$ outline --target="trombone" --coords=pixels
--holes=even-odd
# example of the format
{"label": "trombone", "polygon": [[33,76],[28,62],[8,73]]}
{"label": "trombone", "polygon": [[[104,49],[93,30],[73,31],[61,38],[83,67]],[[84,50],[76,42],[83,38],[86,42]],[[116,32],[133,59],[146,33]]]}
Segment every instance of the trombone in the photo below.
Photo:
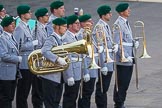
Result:
{"label": "trombone", "polygon": [[[143,52],[141,56],[139,57],[142,58],[150,58],[152,57],[148,55],[146,48],[146,41],[144,27],[144,23],[141,21],[137,21],[134,23],[135,31],[135,35],[134,40],[135,40],[134,43],[141,38],[143,38]],[[138,89],[139,88],[138,73],[137,57],[137,50],[138,49],[134,48],[134,53],[135,67],[136,82],[136,88]],[[141,28],[142,30],[142,34],[141,32],[142,36],[143,37],[137,36],[141,34],[137,34],[137,28]]]}
{"label": "trombone", "polygon": [[[111,59],[109,53],[109,49],[107,47],[107,42],[104,30],[103,31],[103,26],[101,25],[97,25],[96,28],[95,33],[96,31],[97,44],[98,50],[99,48],[99,46],[103,43],[106,54],[106,60],[103,62],[108,63],[113,62],[115,61]],[[99,74],[100,78],[101,92],[103,92],[103,86],[102,79],[102,75],[101,70]],[[100,58],[99,58],[99,64],[101,64]],[[100,57],[100,54],[99,52],[98,55]]]}
{"label": "trombone", "polygon": [[[100,68],[97,64],[95,60],[94,52],[94,48],[92,40],[92,31],[90,27],[84,27],[83,37],[84,41],[85,39],[87,43],[87,48],[88,52],[89,56],[88,54],[89,58],[91,58],[92,59],[90,65],[89,64],[88,69],[100,69]],[[83,71],[82,71],[81,76],[80,92],[80,98],[82,98],[83,90],[83,79],[82,81],[83,77]],[[81,69],[83,70],[85,67],[84,65],[85,55],[82,55],[82,68]]]}
{"label": "trombone", "polygon": [[[87,39],[87,42],[89,42],[87,47],[89,47],[92,49],[88,51],[89,53],[89,57],[92,58],[90,65],[88,68],[91,69],[99,69],[100,68],[97,64],[95,60],[94,51],[94,46],[92,40],[92,32],[90,28],[89,27],[85,27],[87,28],[84,28],[83,37],[86,41]],[[88,49],[89,49],[90,48],[88,48]]]}
{"label": "trombone", "polygon": [[124,53],[123,42],[122,38],[122,34],[121,30],[120,25],[116,24],[113,25],[113,30],[115,31],[119,31],[119,37],[120,41],[119,39],[120,43],[121,55],[120,63],[121,62],[129,62],[128,58],[127,60]]}
{"label": "trombone", "polygon": [[[142,58],[150,58],[152,57],[148,55],[146,48],[146,39],[144,27],[144,22],[140,21],[136,21],[134,24],[135,29],[140,28],[142,29],[142,33],[143,43],[143,52],[141,56],[139,57]],[[140,37],[137,37],[137,33],[135,31],[135,39],[138,39]]]}
{"label": "trombone", "polygon": [[102,42],[103,42],[105,49],[106,54],[106,58],[105,63],[115,62],[113,61],[115,60],[112,60],[109,54],[109,50],[107,46],[107,42],[104,30],[103,31],[103,26],[101,25],[97,25],[96,28],[96,35],[98,43],[98,48]]}

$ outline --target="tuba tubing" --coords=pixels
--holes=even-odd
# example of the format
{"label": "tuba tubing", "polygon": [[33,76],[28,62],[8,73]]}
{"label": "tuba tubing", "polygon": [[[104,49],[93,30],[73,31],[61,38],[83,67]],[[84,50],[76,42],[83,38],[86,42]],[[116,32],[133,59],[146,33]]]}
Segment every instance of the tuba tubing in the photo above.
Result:
{"label": "tuba tubing", "polygon": [[[55,47],[54,46],[51,50],[52,52],[60,57],[66,58],[67,65],[63,66],[58,64],[57,62],[55,63],[52,62],[46,59],[41,53],[41,49],[35,50],[29,54],[28,59],[28,66],[30,70],[32,73],[37,75],[53,73],[58,72],[62,72],[66,70],[69,66],[69,63],[71,63],[70,58],[69,60],[68,55],[76,53],[75,54],[88,54],[88,50],[92,50],[92,48],[90,47],[86,47],[88,46],[87,41],[83,39],[83,40],[78,41],[68,44]],[[79,59],[79,55],[77,56]]]}

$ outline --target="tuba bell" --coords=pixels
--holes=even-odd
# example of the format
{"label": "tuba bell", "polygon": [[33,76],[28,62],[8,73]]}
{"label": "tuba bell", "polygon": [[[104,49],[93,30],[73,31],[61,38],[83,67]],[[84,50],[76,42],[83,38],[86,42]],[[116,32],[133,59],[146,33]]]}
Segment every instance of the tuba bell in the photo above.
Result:
{"label": "tuba bell", "polygon": [[[87,41],[83,39],[84,40],[82,40],[68,44],[55,47],[54,46],[51,50],[52,52],[60,57],[66,58],[67,65],[63,66],[58,64],[57,62],[55,63],[52,62],[48,60],[44,57],[43,56],[41,53],[41,49],[36,50],[30,53],[30,55],[28,57],[28,66],[30,70],[32,73],[37,75],[53,73],[58,72],[62,72],[66,70],[69,66],[69,63],[71,63],[69,57],[68,59],[68,55],[73,54],[88,54],[88,50],[92,50],[90,46],[88,45]],[[79,61],[79,57],[78,55],[78,59]]]}

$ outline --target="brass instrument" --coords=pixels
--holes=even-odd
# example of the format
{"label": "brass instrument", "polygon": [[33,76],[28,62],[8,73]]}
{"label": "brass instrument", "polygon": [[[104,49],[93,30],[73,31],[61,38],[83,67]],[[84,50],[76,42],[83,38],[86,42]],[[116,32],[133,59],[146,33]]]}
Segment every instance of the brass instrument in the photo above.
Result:
{"label": "brass instrument", "polygon": [[[150,58],[152,57],[148,55],[146,48],[146,40],[144,27],[144,23],[141,21],[137,21],[134,23],[134,27],[137,28],[141,28],[142,30],[143,44],[143,52],[141,56],[139,57],[142,58]],[[136,37],[137,34],[135,34],[135,38],[137,38],[137,35]]]}
{"label": "brass instrument", "polygon": [[58,72],[62,72],[66,70],[69,66],[69,63],[71,63],[67,56],[70,54],[75,53],[84,54],[88,54],[88,50],[91,50],[91,47],[86,47],[89,46],[86,40],[81,40],[79,41],[68,44],[55,47],[54,47],[50,50],[55,54],[62,57],[66,58],[66,60],[68,64],[64,66],[60,66],[58,63],[54,63],[48,60],[44,57],[43,56],[41,53],[41,49],[36,50],[30,53],[30,55],[28,57],[28,64],[29,68],[33,74],[37,74],[38,75],[42,74],[46,74]]}
{"label": "brass instrument", "polygon": [[[150,58],[152,57],[148,55],[146,49],[146,41],[144,27],[144,23],[141,21],[137,21],[134,23],[135,31],[135,35],[134,39],[135,41],[134,42],[140,39],[141,38],[143,38],[143,54],[139,57],[142,58]],[[138,71],[137,56],[137,50],[138,49],[134,48],[134,53],[135,67],[136,82],[136,87],[138,90],[139,86],[138,75]],[[142,34],[141,32],[142,36],[143,37],[138,36],[141,34],[137,34],[137,28],[140,28],[140,31],[142,27]]]}
{"label": "brass instrument", "polygon": [[98,47],[102,41],[103,42],[105,49],[106,54],[106,58],[105,63],[115,62],[111,59],[111,58],[109,54],[109,50],[107,46],[107,42],[105,33],[103,29],[103,26],[101,25],[97,25],[96,30],[96,34],[97,40],[99,44]]}
{"label": "brass instrument", "polygon": [[[115,87],[117,92],[118,90],[118,78],[117,74],[118,76],[117,71],[116,58],[116,53],[114,51],[113,55],[114,53],[113,57],[114,55],[114,65],[115,79],[115,84],[116,86]],[[113,25],[112,30],[112,37],[114,40],[114,34],[116,29],[119,29],[115,27],[117,26]],[[115,44],[114,42],[113,44]]]}
{"label": "brass instrument", "polygon": [[114,24],[113,26],[114,30],[119,31],[120,45],[121,53],[121,57],[120,62],[129,62],[129,60],[125,58],[124,49],[123,47],[122,34],[120,26],[118,24]]}
{"label": "brass instrument", "polygon": [[84,28],[83,37],[86,41],[87,39],[88,45],[87,44],[88,49],[91,49],[87,51],[89,52],[89,57],[92,58],[89,68],[90,69],[99,69],[100,68],[97,64],[95,60],[94,52],[94,48],[92,40],[92,32],[90,28],[88,27],[86,27]]}

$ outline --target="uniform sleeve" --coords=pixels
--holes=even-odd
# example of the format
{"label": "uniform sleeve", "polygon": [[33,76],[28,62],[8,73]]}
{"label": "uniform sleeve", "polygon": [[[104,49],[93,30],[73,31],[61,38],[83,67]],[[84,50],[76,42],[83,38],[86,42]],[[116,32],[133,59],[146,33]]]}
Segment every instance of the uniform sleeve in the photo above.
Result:
{"label": "uniform sleeve", "polygon": [[51,36],[49,37],[48,37],[43,46],[41,50],[42,53],[44,57],[51,61],[51,62],[55,63],[58,57],[57,55],[51,52],[51,48],[52,50],[53,46],[57,46],[56,45],[55,39]]}

